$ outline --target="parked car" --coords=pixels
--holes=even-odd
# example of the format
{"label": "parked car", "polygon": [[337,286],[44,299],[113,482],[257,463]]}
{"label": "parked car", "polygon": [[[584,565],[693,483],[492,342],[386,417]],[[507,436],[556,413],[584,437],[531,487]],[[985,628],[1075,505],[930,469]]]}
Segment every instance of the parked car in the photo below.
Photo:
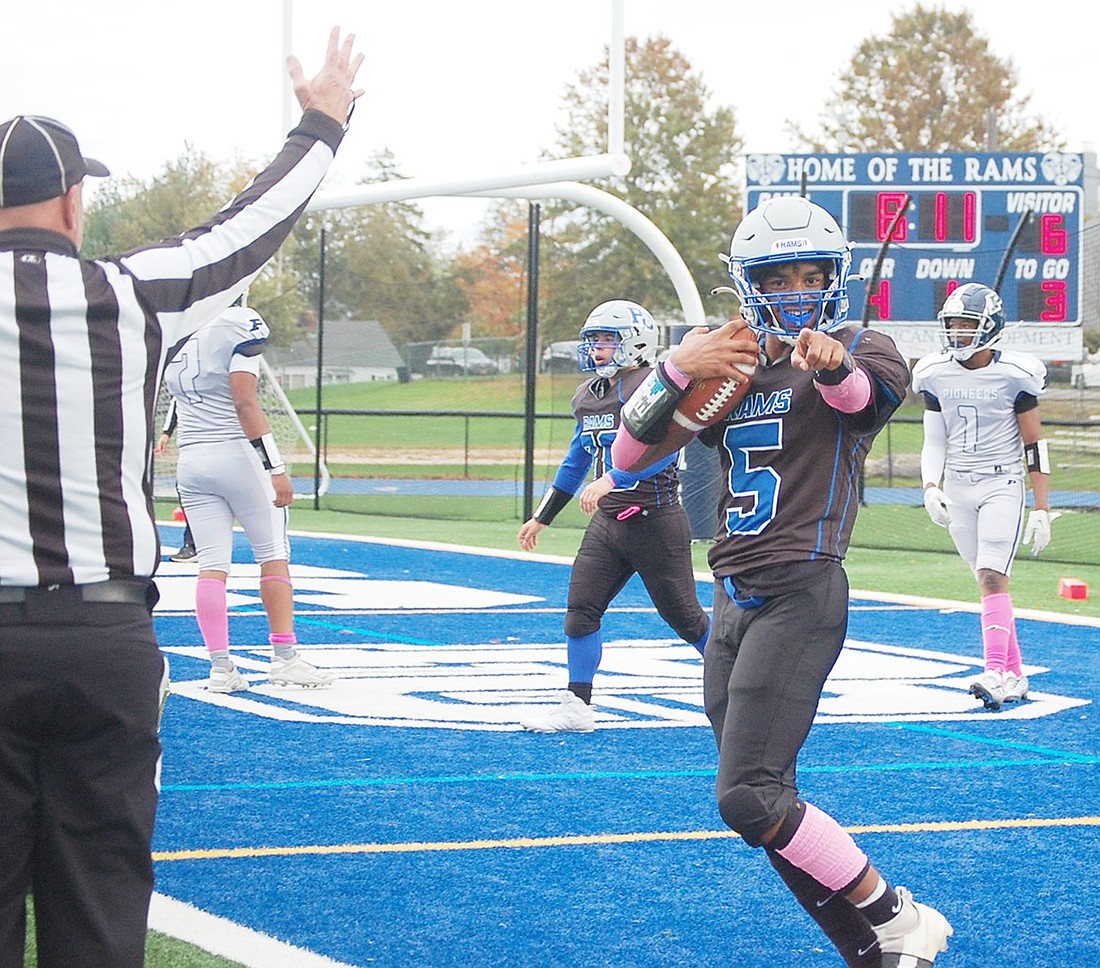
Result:
{"label": "parked car", "polygon": [[1060,360],[1046,361],[1047,380],[1048,386],[1057,383],[1070,385],[1073,381],[1073,369],[1075,365],[1072,361]]}
{"label": "parked car", "polygon": [[1072,369],[1072,385],[1078,389],[1095,388],[1100,387],[1100,354],[1094,354],[1080,363],[1074,365]]}
{"label": "parked car", "polygon": [[478,348],[465,346],[434,346],[424,365],[425,376],[485,375],[499,372],[500,368],[497,363]]}
{"label": "parked car", "polygon": [[541,372],[561,373],[574,373],[579,372],[578,354],[579,340],[565,340],[553,342],[547,345],[543,352],[541,360]]}

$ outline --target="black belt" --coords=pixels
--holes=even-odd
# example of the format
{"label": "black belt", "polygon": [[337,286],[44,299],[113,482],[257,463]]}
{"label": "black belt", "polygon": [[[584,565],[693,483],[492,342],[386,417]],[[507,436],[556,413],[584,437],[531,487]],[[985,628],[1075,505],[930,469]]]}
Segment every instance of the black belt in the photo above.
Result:
{"label": "black belt", "polygon": [[122,603],[147,605],[150,581],[142,579],[115,579],[101,582],[75,585],[22,586],[0,586],[0,604],[23,603],[30,601],[42,603],[75,596],[85,603]]}

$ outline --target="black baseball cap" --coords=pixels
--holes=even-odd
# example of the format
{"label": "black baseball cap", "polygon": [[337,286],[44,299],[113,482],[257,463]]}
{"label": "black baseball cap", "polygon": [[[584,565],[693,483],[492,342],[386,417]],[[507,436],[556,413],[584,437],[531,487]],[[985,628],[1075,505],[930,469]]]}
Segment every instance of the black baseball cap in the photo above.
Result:
{"label": "black baseball cap", "polygon": [[63,195],[87,175],[106,177],[111,173],[101,162],[83,156],[75,135],[68,127],[53,119],[30,115],[19,115],[0,124],[0,209],[36,203]]}

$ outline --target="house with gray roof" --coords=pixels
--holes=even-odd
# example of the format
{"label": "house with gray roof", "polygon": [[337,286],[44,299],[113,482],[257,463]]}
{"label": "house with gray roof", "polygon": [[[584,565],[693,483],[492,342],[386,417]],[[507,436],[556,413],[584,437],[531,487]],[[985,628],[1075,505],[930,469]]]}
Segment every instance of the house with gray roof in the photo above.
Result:
{"label": "house with gray roof", "polygon": [[[341,320],[325,320],[321,347],[322,355],[322,385],[345,384],[383,380],[407,382],[409,378],[407,365],[380,322],[373,320]],[[288,346],[267,347],[264,356],[284,390],[316,386],[318,370],[318,339],[315,329],[304,328],[301,336]]]}

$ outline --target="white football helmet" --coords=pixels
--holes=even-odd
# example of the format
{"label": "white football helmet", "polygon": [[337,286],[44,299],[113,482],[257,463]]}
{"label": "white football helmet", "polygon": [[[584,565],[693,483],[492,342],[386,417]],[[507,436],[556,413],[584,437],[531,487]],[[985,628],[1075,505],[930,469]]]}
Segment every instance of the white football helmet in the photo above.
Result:
{"label": "white football helmet", "polygon": [[[578,361],[581,372],[595,372],[602,377],[610,377],[622,369],[645,364],[652,365],[656,360],[659,347],[659,333],[657,324],[649,311],[635,302],[618,299],[602,303],[592,310],[579,332]],[[617,335],[616,349],[609,362],[597,365],[593,353],[597,333],[612,333]]]}
{"label": "white football helmet", "polygon": [[[988,286],[978,283],[966,283],[953,290],[947,297],[938,315],[944,352],[960,362],[970,359],[979,350],[993,347],[1000,340],[1005,328],[1004,304],[997,292]],[[960,327],[952,324],[958,319],[977,321],[977,326]]]}
{"label": "white football helmet", "polygon": [[[735,231],[728,256],[722,255],[741,300],[741,315],[753,330],[791,340],[806,326],[823,331],[831,330],[846,322],[849,305],[847,286],[851,265],[851,250],[836,221],[825,209],[799,196],[777,196],[766,201],[745,216]],[[793,293],[763,293],[757,285],[766,269],[779,264],[804,261],[820,263],[827,268],[825,289]]]}

